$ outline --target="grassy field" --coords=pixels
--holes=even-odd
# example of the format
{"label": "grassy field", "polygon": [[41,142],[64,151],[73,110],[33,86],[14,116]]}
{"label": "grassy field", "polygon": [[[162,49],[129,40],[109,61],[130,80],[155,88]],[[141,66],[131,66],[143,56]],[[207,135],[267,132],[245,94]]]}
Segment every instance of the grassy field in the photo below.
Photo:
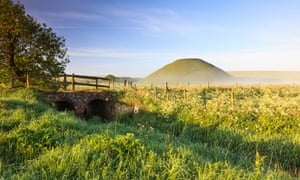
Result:
{"label": "grassy field", "polygon": [[109,123],[100,123],[99,117],[94,117],[88,122],[79,119],[71,112],[58,112],[45,101],[45,95],[35,90],[1,90],[0,105],[0,179],[299,179],[300,157],[300,86],[294,85],[286,85],[260,86],[222,86],[190,88],[185,91],[181,88],[174,88],[166,95],[164,88],[141,88],[137,91],[133,90],[114,90],[114,100],[129,104],[140,104],[140,111],[136,114],[130,113],[119,116]]}

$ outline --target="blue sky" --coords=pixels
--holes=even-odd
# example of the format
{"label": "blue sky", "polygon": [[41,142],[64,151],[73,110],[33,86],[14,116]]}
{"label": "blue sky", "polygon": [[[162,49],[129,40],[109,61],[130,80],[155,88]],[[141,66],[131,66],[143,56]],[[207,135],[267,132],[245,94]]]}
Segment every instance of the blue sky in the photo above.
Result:
{"label": "blue sky", "polygon": [[161,67],[179,58],[192,57],[200,58],[227,71],[234,70],[300,70],[300,0],[167,0],[46,0],[19,0],[25,7],[27,13],[35,17],[38,22],[47,24],[60,36],[64,36],[67,41],[68,52],[71,62],[67,67],[67,73],[94,75],[100,75],[113,74],[119,76],[144,77]]}

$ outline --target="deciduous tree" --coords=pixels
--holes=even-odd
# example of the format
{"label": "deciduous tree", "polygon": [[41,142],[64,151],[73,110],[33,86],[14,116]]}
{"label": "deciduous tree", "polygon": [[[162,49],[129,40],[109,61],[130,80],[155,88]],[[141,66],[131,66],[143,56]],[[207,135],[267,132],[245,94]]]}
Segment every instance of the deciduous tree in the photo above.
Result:
{"label": "deciduous tree", "polygon": [[24,6],[19,3],[15,3],[10,0],[0,0],[0,74],[1,72],[0,82],[4,83],[8,83],[11,76],[25,77],[26,73],[33,74],[55,76],[65,71],[65,67],[69,60],[66,54],[68,49],[65,46],[65,38],[56,35],[56,33],[49,27],[45,24],[38,23],[32,16],[26,14]]}

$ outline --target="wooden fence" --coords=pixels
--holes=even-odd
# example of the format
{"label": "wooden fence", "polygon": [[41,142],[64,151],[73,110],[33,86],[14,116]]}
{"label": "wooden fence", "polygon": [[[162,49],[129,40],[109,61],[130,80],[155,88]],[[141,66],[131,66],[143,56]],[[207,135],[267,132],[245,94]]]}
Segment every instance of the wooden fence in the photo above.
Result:
{"label": "wooden fence", "polygon": [[[95,89],[104,88],[110,88],[111,82],[111,80],[107,78],[102,77],[90,76],[83,75],[67,74],[63,74],[56,77],[51,76],[39,75],[31,75],[27,74],[26,77],[12,77],[11,82],[11,88],[20,87],[20,84],[16,84],[16,81],[24,82],[21,86],[28,88],[34,86],[47,86],[51,85],[55,86],[62,86],[64,90],[68,90],[68,86],[69,88],[71,85],[71,90],[74,91],[76,90],[76,86],[80,86],[80,87],[84,86],[95,87]],[[35,80],[40,79],[44,79],[53,80],[45,85],[45,82],[41,83],[34,82],[34,78]]]}
{"label": "wooden fence", "polygon": [[[164,97],[166,101],[167,101],[171,100],[174,96],[174,94],[182,94],[181,96],[185,102],[190,100],[190,92],[191,92],[189,83],[187,86],[181,86],[180,88],[179,84],[170,87],[167,81],[166,83],[161,86],[154,86],[151,84],[149,88],[152,89],[152,95],[153,99],[155,99],[159,98],[159,94],[164,94],[163,98]],[[138,89],[135,84],[134,87],[131,82],[125,81],[124,82],[124,90],[131,90],[135,91],[136,94],[140,94],[142,97],[144,93],[145,85],[142,89]],[[233,85],[228,85],[227,89],[230,91],[230,98],[231,106],[234,107],[236,103],[236,96],[235,98],[234,88],[235,88],[239,87],[238,83]],[[214,88],[213,84],[212,86],[208,81],[208,83],[203,85],[200,84],[200,89],[207,89]],[[204,104],[206,104],[206,100],[210,98],[205,95],[204,93],[202,99],[205,100]],[[192,89],[196,89],[196,86],[193,86]],[[218,86],[219,85],[215,86],[218,87]]]}

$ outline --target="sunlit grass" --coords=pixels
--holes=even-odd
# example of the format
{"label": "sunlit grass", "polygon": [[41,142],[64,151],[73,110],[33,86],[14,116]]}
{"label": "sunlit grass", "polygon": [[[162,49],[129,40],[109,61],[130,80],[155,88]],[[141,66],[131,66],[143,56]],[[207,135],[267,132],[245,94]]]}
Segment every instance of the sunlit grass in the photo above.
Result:
{"label": "sunlit grass", "polygon": [[[184,100],[182,91],[174,89],[169,95],[169,100],[166,100],[166,95],[163,89],[156,90],[149,88],[140,89],[139,92],[129,90],[115,91],[115,99],[130,104],[137,102],[142,106],[138,114],[127,114],[116,117],[111,123],[99,123],[97,116],[88,122],[79,119],[71,112],[58,112],[46,103],[43,93],[31,90],[13,90],[1,95],[0,100],[0,179],[295,179],[299,178],[300,156],[300,142],[299,137],[300,119],[297,115],[300,91],[298,86],[261,86],[257,87],[245,86],[235,87],[196,87],[188,90],[188,99]],[[232,88],[234,92],[234,106],[232,102]]]}

